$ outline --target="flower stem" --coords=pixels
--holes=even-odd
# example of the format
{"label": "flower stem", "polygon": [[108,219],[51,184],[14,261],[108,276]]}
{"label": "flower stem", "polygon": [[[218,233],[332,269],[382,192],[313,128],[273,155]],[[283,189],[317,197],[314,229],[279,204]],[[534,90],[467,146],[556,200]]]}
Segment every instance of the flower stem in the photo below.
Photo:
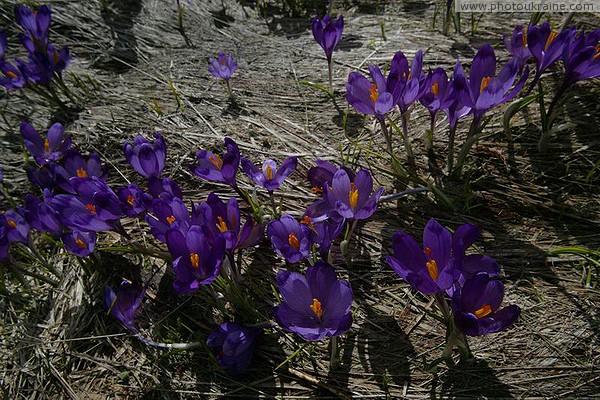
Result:
{"label": "flower stem", "polygon": [[278,216],[277,208],[276,205],[273,191],[269,191],[269,196],[270,202],[273,212],[273,219],[277,218]]}
{"label": "flower stem", "polygon": [[332,77],[333,72],[332,70],[333,68],[331,56],[327,58],[328,64],[328,75],[329,89],[331,94],[333,94]]}
{"label": "flower stem", "polygon": [[409,171],[412,175],[416,175],[416,168],[415,159],[408,130],[408,124],[409,116],[408,111],[403,112],[401,117],[402,121],[402,125],[403,137],[405,145],[405,149],[407,154],[407,160],[409,168]]}
{"label": "flower stem", "polygon": [[392,140],[389,134],[389,130],[388,129],[384,118],[378,118],[381,128],[383,134],[386,142],[388,153],[393,156],[393,151]]}
{"label": "flower stem", "polygon": [[456,163],[452,175],[456,178],[460,177],[465,162],[469,152],[473,145],[480,137],[482,130],[478,132],[480,122],[481,118],[477,117],[474,117],[468,134],[467,139],[458,155]]}
{"label": "flower stem", "polygon": [[231,79],[227,79],[225,80],[227,89],[228,95],[230,98],[233,98],[233,94],[231,85],[230,80]]}
{"label": "flower stem", "polygon": [[454,160],[454,146],[456,131],[456,125],[450,127],[449,131],[448,152],[447,167],[448,173],[452,173],[451,172],[453,168]]}
{"label": "flower stem", "polygon": [[339,357],[339,349],[336,336],[332,336],[331,339],[331,345],[330,366],[330,370],[334,370],[338,368],[340,362]]}

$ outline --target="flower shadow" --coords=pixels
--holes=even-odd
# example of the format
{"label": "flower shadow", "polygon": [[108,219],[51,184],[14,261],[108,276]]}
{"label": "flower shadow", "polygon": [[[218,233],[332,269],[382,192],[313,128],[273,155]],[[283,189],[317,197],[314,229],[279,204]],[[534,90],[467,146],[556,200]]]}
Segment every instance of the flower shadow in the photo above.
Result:
{"label": "flower shadow", "polygon": [[489,366],[485,360],[478,359],[474,359],[460,363],[453,367],[442,377],[440,398],[494,398],[511,399],[515,397],[510,392],[509,387],[499,381],[495,375],[495,371]]}

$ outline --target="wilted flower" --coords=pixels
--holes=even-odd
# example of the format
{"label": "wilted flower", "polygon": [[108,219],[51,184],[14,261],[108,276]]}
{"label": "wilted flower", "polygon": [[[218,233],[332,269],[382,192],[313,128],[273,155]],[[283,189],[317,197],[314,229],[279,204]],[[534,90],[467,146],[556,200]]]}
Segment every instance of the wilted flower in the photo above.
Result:
{"label": "wilted flower", "polygon": [[478,336],[498,332],[506,329],[511,326],[518,317],[520,313],[520,308],[514,304],[499,310],[504,296],[504,285],[499,281],[492,279],[487,273],[483,272],[475,275],[466,281],[464,285],[453,294],[452,301],[452,307],[455,324],[463,333],[469,336]]}
{"label": "wilted flower", "polygon": [[339,16],[334,22],[329,15],[325,15],[322,20],[318,18],[313,18],[312,23],[312,29],[313,35],[316,41],[323,49],[326,55],[328,62],[331,62],[332,54],[340,40],[342,35],[344,25],[343,16]]}
{"label": "wilted flower", "polygon": [[28,122],[23,122],[20,127],[25,146],[34,157],[37,163],[41,165],[49,164],[52,161],[56,161],[61,158],[64,152],[69,149],[71,142],[70,136],[65,136],[63,126],[59,123],[53,124],[48,130],[46,139],[42,138],[39,132],[34,129]]}
{"label": "wilted flower", "polygon": [[310,239],[310,228],[304,224],[300,224],[295,218],[287,214],[283,214],[279,220],[274,220],[269,223],[267,227],[267,235],[271,242],[275,251],[286,259],[289,263],[295,263],[300,261],[309,257],[312,245]]}
{"label": "wilted flower", "polygon": [[208,284],[214,281],[219,273],[225,249],[225,240],[219,237],[214,240],[212,245],[202,231],[201,226],[192,226],[185,234],[176,229],[170,229],[166,234],[166,243],[173,259],[173,266],[175,277],[176,278],[173,284],[175,291],[180,294],[187,294],[196,290],[202,285]]}
{"label": "wilted flower", "polygon": [[245,158],[241,158],[241,163],[243,171],[253,180],[255,184],[262,187],[270,192],[277,190],[288,176],[297,168],[297,157],[291,157],[286,159],[278,169],[274,160],[268,160],[264,161],[262,167],[262,171],[253,164],[251,160]]}
{"label": "wilted flower", "polygon": [[141,305],[144,297],[145,290],[139,285],[125,280],[114,290],[107,286],[104,292],[104,303],[105,307],[109,313],[120,322],[129,330],[134,333],[137,333],[137,329],[135,326],[135,314]]}
{"label": "wilted flower", "polygon": [[226,54],[220,50],[217,59],[211,58],[209,60],[209,72],[214,76],[228,81],[231,77],[237,70],[237,64],[234,59],[232,54]]}
{"label": "wilted flower", "polygon": [[203,179],[209,181],[225,183],[235,188],[237,187],[236,176],[240,161],[240,153],[237,145],[231,138],[225,138],[224,142],[227,151],[222,158],[218,155],[206,150],[201,150],[196,153],[196,157],[199,163],[192,167],[193,173]]}
{"label": "wilted flower", "polygon": [[228,322],[222,324],[209,335],[206,344],[212,351],[217,361],[227,374],[232,375],[239,375],[249,366],[255,351],[256,340],[263,330],[260,328],[245,328],[235,323]]}
{"label": "wilted flower", "polygon": [[352,316],[351,309],[353,301],[353,294],[350,285],[347,281],[337,279],[334,269],[323,261],[318,261],[315,265],[307,268],[306,276],[296,272],[280,271],[277,275],[277,283],[284,302],[274,309],[275,319],[282,328],[297,334],[307,341],[321,340],[326,337],[342,335],[349,330],[352,324]]}
{"label": "wilted flower", "polygon": [[385,188],[380,188],[373,194],[373,181],[369,172],[365,169],[361,170],[356,174],[355,178],[352,182],[344,169],[339,169],[333,177],[331,185],[325,182],[324,195],[324,199],[331,209],[338,213],[342,218],[359,220],[369,218],[375,211],[380,197]]}
{"label": "wilted flower", "polygon": [[161,133],[156,133],[155,140],[151,143],[141,135],[136,136],[134,140],[133,145],[126,141],[123,146],[123,150],[127,161],[138,173],[147,178],[160,176],[165,165],[166,151],[166,145]]}
{"label": "wilted flower", "polygon": [[62,234],[61,238],[65,246],[65,249],[71,253],[79,257],[86,257],[93,252],[95,247],[96,241],[96,232],[87,232],[74,230],[71,232]]}

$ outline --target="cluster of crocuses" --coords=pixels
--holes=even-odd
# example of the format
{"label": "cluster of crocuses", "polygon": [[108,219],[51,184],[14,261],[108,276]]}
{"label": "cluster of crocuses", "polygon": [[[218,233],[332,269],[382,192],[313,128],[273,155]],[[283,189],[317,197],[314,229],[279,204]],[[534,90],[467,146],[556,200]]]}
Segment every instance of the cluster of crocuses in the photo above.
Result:
{"label": "cluster of crocuses", "polygon": [[[480,238],[478,227],[467,224],[459,226],[453,234],[432,218],[425,227],[423,233],[423,246],[419,245],[414,238],[402,231],[398,231],[394,234],[392,244],[394,254],[387,257],[387,262],[401,278],[408,282],[413,288],[424,294],[433,296],[441,313],[448,330],[445,360],[450,361],[452,347],[457,346],[461,352],[461,356],[467,358],[471,356],[466,340],[462,334],[469,336],[479,336],[501,331],[511,326],[520,314],[520,308],[516,305],[500,308],[504,295],[504,286],[498,279],[500,272],[499,265],[490,257],[480,254],[466,254],[467,250]],[[445,293],[452,299],[449,308]]]}
{"label": "cluster of crocuses", "polygon": [[49,32],[51,20],[51,8],[44,4],[35,10],[25,5],[15,5],[15,14],[17,22],[23,30],[19,37],[21,43],[27,51],[27,60],[15,59],[12,63],[6,59],[7,42],[5,34],[0,31],[0,86],[9,89],[28,87],[35,90],[37,86],[48,87],[53,79],[61,80],[61,74],[70,61],[69,48],[65,46],[59,50],[49,42]]}

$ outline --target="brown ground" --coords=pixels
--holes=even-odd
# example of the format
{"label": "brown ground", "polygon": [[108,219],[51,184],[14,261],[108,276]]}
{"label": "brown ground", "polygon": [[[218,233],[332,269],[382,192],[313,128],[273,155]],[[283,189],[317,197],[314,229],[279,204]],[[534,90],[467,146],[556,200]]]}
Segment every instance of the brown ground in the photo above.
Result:
{"label": "brown ground", "polygon": [[[568,124],[544,157],[536,153],[539,122],[536,106],[514,118],[512,128],[515,149],[508,151],[500,117],[493,120],[468,163],[464,180],[447,188],[446,193],[454,202],[454,209],[438,206],[432,194],[415,195],[387,205],[358,230],[354,264],[348,272],[338,257],[336,266],[351,282],[356,298],[355,324],[342,341],[342,368],[330,373],[327,343],[307,345],[284,367],[273,369],[304,344],[301,340],[274,330],[261,339],[253,368],[245,375],[234,380],[223,375],[203,349],[193,352],[170,352],[148,348],[129,336],[102,311],[101,293],[104,284],[165,267],[163,260],[101,251],[101,263],[80,263],[50,247],[45,249],[65,275],[56,289],[30,280],[28,289],[8,275],[7,290],[0,299],[2,313],[0,385],[7,398],[291,398],[559,397],[580,398],[600,395],[598,289],[585,286],[583,278],[600,258],[548,257],[548,249],[574,244],[594,250],[600,248],[598,174],[593,168],[599,157],[597,98],[600,88],[596,83],[581,84],[558,122]],[[150,0],[142,2],[54,1],[53,40],[70,45],[75,57],[69,72],[92,77],[98,86],[79,111],[53,118],[65,122],[79,148],[98,151],[109,165],[112,183],[134,175],[121,155],[121,142],[139,133],[161,131],[167,139],[169,159],[166,171],[184,186],[186,198],[201,201],[212,189],[227,194],[225,187],[202,182],[188,171],[194,149],[220,147],[224,136],[234,137],[246,157],[282,159],[292,154],[300,157],[299,170],[286,186],[285,209],[299,213],[310,194],[302,175],[318,156],[336,160],[349,157],[372,169],[377,180],[391,193],[394,180],[387,162],[379,156],[384,145],[375,122],[350,110],[345,130],[341,118],[348,108],[343,96],[347,73],[374,63],[385,66],[398,49],[411,56],[422,47],[427,67],[443,66],[449,69],[457,58],[466,64],[483,42],[490,41],[505,60],[500,39],[517,23],[527,23],[529,15],[484,15],[475,34],[453,34],[448,38],[432,27],[433,4],[418,2],[390,2],[378,8],[360,1],[344,6],[346,25],[343,39],[335,56],[335,99],[298,81],[326,82],[326,62],[309,29],[309,18],[268,17],[268,27],[254,9],[226,0],[224,10],[220,1],[184,1],[184,28],[191,47],[177,29],[176,3]],[[453,228],[467,221],[481,226],[485,240],[479,246],[502,264],[506,277],[506,302],[521,306],[522,316],[510,331],[470,341],[477,360],[467,365],[427,372],[422,364],[441,356],[444,328],[420,310],[429,300],[410,289],[384,262],[394,230],[404,229],[418,236],[430,216]],[[171,277],[159,275],[140,316],[145,332],[156,340],[180,342],[203,341],[220,317],[206,307],[207,293],[179,299],[168,292]],[[52,112],[39,98],[12,93],[1,100],[0,149],[8,188],[18,197],[28,191],[17,124],[28,115],[37,127],[45,126]],[[264,245],[247,256],[248,286],[261,314],[266,315],[274,299],[268,284],[283,265]],[[235,53],[240,69],[232,81],[236,100],[228,101],[223,87],[207,72],[207,58],[221,49]],[[419,106],[413,113],[411,125],[422,179],[430,180],[421,141],[429,115]],[[435,149],[444,159],[446,142],[445,123],[439,123]],[[0,17],[4,27],[12,23],[11,5],[4,4]],[[551,88],[561,75],[554,70],[544,81]],[[584,15],[574,19],[596,27],[598,20]],[[105,235],[102,244],[112,245],[118,237]],[[395,138],[399,158],[404,158],[399,137]],[[143,231],[132,222],[126,225],[135,232]],[[380,37],[383,20],[387,41]],[[464,16],[463,29],[468,29],[469,18]]]}

